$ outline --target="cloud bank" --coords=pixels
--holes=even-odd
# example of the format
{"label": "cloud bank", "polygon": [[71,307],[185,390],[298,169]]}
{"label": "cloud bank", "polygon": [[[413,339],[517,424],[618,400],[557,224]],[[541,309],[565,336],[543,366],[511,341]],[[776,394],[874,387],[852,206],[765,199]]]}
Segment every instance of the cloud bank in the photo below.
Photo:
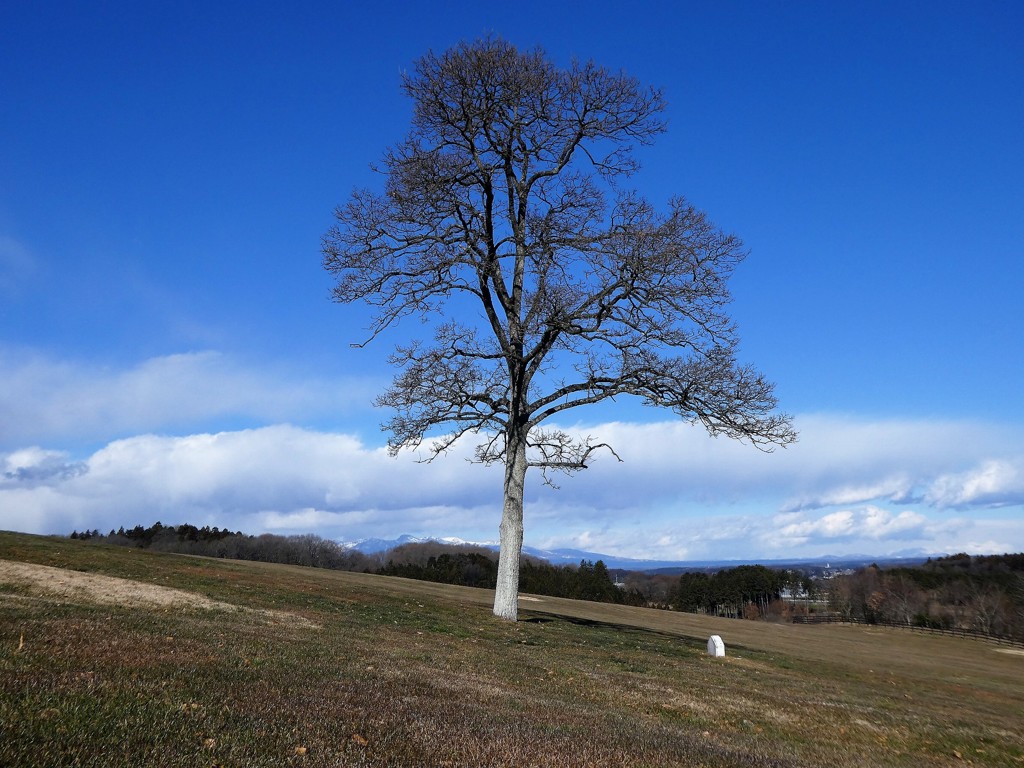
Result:
{"label": "cloud bank", "polygon": [[[709,438],[698,428],[679,423],[614,423],[572,427],[612,443],[624,462],[609,457],[552,491],[532,477],[527,491],[526,541],[539,546],[572,546],[626,556],[681,559],[794,557],[854,553],[882,555],[903,551],[1024,551],[1022,514],[1024,463],[1013,434],[996,426],[954,422],[862,421],[818,415],[796,419],[802,442],[769,455],[734,441]],[[367,445],[355,436],[279,424],[261,428],[175,436],[147,434],[114,440],[84,458],[34,445],[0,454],[0,528],[44,534],[145,524],[190,522],[249,532],[312,533],[347,540],[404,533],[495,540],[500,515],[501,469],[470,464],[471,444],[466,443],[428,465],[407,454],[392,459],[381,446]]]}

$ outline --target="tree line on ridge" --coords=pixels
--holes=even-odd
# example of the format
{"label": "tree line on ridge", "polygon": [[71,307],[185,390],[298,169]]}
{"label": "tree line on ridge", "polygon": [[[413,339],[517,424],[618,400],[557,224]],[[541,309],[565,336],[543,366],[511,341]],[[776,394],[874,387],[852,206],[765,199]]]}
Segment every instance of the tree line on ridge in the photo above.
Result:
{"label": "tree line on ridge", "polygon": [[[555,565],[537,557],[522,556],[519,589],[525,593],[642,606],[734,618],[785,620],[810,613],[843,620],[944,629],[958,629],[1024,641],[1024,554],[973,556],[960,554],[932,559],[918,566],[881,568],[875,565],[826,579],[814,579],[799,570],[750,565],[688,572],[674,575],[608,569],[603,561],[582,561],[577,565]],[[495,588],[498,564],[497,553],[487,547],[430,541],[404,544],[381,553],[367,554],[312,534],[287,536],[271,534],[251,535],[214,527],[185,524],[167,527],[158,522],[148,527],[121,528],[104,535],[97,530],[72,533],[70,538],[175,553],[362,572],[489,589]]]}

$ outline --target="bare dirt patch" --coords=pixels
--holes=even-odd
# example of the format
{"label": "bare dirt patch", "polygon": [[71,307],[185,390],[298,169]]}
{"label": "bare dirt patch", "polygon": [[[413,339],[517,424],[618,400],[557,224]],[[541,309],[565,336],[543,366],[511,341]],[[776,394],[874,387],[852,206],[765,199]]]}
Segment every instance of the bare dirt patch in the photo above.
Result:
{"label": "bare dirt patch", "polygon": [[212,610],[253,613],[273,622],[287,622],[319,629],[317,624],[297,615],[280,611],[251,609],[211,599],[194,592],[126,579],[35,564],[0,560],[0,584],[12,584],[25,589],[32,596],[74,603],[91,603],[136,608],[170,608]]}

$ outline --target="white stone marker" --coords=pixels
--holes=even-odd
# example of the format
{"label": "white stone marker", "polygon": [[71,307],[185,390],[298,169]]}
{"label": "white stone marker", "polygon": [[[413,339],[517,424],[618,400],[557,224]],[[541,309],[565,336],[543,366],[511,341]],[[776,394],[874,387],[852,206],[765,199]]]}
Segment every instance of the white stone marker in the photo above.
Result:
{"label": "white stone marker", "polygon": [[718,657],[723,657],[726,655],[724,642],[720,636],[716,635],[712,635],[709,639],[707,645],[707,651],[709,656]]}

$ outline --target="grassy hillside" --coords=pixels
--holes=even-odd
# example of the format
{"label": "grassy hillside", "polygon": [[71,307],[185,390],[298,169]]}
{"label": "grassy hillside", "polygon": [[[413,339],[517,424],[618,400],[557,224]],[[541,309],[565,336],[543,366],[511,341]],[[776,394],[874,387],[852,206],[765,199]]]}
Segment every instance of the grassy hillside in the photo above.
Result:
{"label": "grassy hillside", "polygon": [[[818,766],[1024,765],[1024,656],[982,642],[859,627],[770,625],[551,598],[522,600],[523,620],[514,626],[491,618],[489,592],[368,575],[158,554],[59,539],[0,533],[0,760],[0,765],[337,766]],[[706,639],[712,632],[723,636],[730,654],[723,660],[705,656]]]}

